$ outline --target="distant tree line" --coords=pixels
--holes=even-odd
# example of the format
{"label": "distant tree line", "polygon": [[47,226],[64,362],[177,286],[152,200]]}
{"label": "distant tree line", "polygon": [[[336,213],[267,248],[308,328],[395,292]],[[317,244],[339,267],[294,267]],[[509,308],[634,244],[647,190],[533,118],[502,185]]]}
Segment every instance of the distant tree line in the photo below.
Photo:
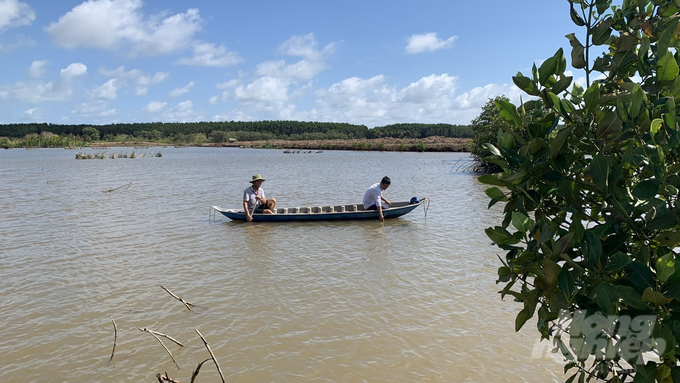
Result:
{"label": "distant tree line", "polygon": [[277,139],[292,140],[355,139],[367,139],[391,137],[396,138],[423,138],[434,136],[461,138],[472,138],[472,130],[470,126],[443,124],[394,124],[370,129],[365,126],[346,123],[286,121],[264,121],[242,122],[229,121],[231,122],[211,122],[165,123],[161,122],[110,124],[103,125],[31,123],[15,124],[0,124],[0,137],[15,139],[34,135],[43,136],[48,133],[64,137],[79,137],[86,141],[124,141],[131,138],[154,141],[193,143],[200,142],[226,142],[230,140],[244,141]]}

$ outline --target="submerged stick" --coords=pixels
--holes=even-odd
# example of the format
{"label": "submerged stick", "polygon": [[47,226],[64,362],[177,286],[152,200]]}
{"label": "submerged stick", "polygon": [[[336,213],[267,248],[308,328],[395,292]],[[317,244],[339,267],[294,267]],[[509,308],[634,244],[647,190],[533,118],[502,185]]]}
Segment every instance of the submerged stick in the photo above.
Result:
{"label": "submerged stick", "polygon": [[183,303],[187,308],[189,311],[193,311],[191,307],[195,306],[195,305],[191,303],[186,301],[180,297],[171,292],[170,290],[165,287],[161,285],[160,287],[162,288],[172,296],[176,299]]}
{"label": "submerged stick", "polygon": [[195,329],[196,333],[199,335],[207,349],[212,359],[215,364],[219,374],[222,380],[222,383],[226,383],[224,376],[218,363],[210,347],[205,339],[199,331],[198,329]]}
{"label": "submerged stick", "polygon": [[118,187],[119,188],[109,189],[105,192],[111,192],[116,191],[120,189],[125,188],[126,191],[132,184],[132,182],[128,183],[128,184]]}
{"label": "submerged stick", "polygon": [[190,383],[194,383],[197,376],[203,364],[208,361],[212,359],[209,358],[205,360],[198,364],[192,375],[190,382]]}
{"label": "submerged stick", "polygon": [[170,356],[173,361],[175,364],[178,370],[180,370],[180,368],[171,352],[170,351],[165,345],[159,337],[153,332],[146,328],[139,328],[140,331],[149,333],[156,338]]}
{"label": "submerged stick", "polygon": [[113,347],[112,351],[111,356],[107,364],[111,362],[114,356],[117,340],[117,326],[113,318],[111,317],[112,322],[114,327],[114,340]]}
{"label": "submerged stick", "polygon": [[159,383],[180,383],[179,381],[171,378],[167,375],[167,372],[165,372],[165,375],[158,373],[156,376],[158,380]]}

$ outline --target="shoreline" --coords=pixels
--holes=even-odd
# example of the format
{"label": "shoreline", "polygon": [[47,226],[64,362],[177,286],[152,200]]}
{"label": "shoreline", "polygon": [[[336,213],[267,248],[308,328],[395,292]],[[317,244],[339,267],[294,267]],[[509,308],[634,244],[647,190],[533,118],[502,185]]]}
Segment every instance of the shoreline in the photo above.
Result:
{"label": "shoreline", "polygon": [[151,147],[159,146],[192,147],[223,147],[290,150],[340,150],[363,151],[392,151],[415,152],[469,152],[468,146],[472,140],[468,138],[427,137],[422,139],[401,139],[395,138],[361,139],[310,140],[293,141],[289,140],[274,140],[240,141],[217,143],[204,143],[196,145],[184,145],[178,144],[136,141],[130,142],[100,142],[89,144],[90,148],[103,148],[119,146],[128,146]]}

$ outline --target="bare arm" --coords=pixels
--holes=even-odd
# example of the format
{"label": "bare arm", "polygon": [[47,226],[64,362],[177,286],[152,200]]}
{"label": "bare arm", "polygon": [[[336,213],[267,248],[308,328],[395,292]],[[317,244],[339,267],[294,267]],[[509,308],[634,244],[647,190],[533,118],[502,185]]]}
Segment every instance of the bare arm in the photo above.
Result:
{"label": "bare arm", "polygon": [[243,201],[243,205],[245,213],[246,213],[248,223],[249,222],[253,219],[248,208],[248,206],[247,201]]}

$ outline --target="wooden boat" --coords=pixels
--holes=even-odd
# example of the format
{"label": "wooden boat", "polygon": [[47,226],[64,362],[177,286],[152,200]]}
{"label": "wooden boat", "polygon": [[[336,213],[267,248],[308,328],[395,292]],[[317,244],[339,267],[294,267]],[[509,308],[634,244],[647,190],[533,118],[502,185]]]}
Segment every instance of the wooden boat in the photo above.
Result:
{"label": "wooden boat", "polygon": [[[265,214],[257,213],[253,214],[253,221],[262,222],[308,221],[354,220],[364,220],[371,219],[376,220],[380,217],[378,211],[374,210],[365,210],[362,204],[347,204],[345,205],[311,206],[305,207],[281,208],[277,208],[275,214]],[[389,208],[383,209],[383,214],[385,219],[400,217],[412,211],[427,201],[429,206],[429,200],[424,198],[415,203],[407,202],[397,202],[392,204]],[[214,210],[235,221],[248,221],[244,210],[223,209],[217,206],[212,206],[210,211]]]}

